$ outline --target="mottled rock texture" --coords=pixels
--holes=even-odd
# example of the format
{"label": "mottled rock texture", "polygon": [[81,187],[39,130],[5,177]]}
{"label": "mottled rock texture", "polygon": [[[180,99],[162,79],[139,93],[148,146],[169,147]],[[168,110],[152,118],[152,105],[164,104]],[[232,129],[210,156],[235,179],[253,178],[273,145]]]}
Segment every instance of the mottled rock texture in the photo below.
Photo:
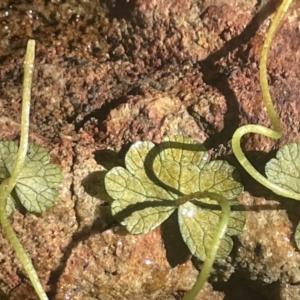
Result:
{"label": "mottled rock texture", "polygon": [[[61,165],[64,173],[64,179],[57,205],[40,216],[17,211],[10,217],[14,228],[31,257],[43,284],[51,300],[84,299],[116,300],[129,299],[179,299],[195,282],[199,262],[190,259],[190,255],[176,233],[161,234],[161,228],[142,236],[127,235],[111,218],[103,185],[105,171],[116,165],[122,165],[124,153],[130,144],[139,140],[151,140],[158,143],[167,134],[184,134],[204,143],[211,151],[213,158],[223,157],[240,168],[232,155],[230,143],[233,132],[241,125],[251,123],[269,126],[270,122],[263,107],[258,78],[258,66],[261,49],[271,16],[280,1],[218,0],[113,0],[95,1],[73,0],[66,1],[52,0],[4,1],[0,2],[0,140],[18,140],[20,131],[21,92],[23,73],[23,59],[28,38],[36,39],[37,43],[32,102],[30,137],[32,141],[50,151],[53,161]],[[244,232],[235,241],[235,246],[231,256],[216,263],[210,282],[197,300],[271,299],[292,300],[299,299],[300,255],[293,242],[293,230],[300,217],[298,204],[276,196],[253,181],[241,170],[247,193],[240,198],[248,209],[248,219]],[[299,141],[300,113],[299,100],[300,72],[299,6],[296,2],[289,11],[273,43],[268,69],[272,95],[284,129],[284,136],[278,143],[257,135],[244,138],[243,147],[259,170],[278,147],[291,141]],[[11,247],[1,233],[0,238],[0,275],[1,299],[35,299],[35,295]]]}

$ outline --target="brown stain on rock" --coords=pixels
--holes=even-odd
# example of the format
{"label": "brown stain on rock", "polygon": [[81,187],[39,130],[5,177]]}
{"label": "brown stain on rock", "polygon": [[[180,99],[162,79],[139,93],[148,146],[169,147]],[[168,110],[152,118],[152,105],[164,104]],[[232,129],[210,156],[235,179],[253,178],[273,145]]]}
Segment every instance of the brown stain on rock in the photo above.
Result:
{"label": "brown stain on rock", "polygon": [[[130,11],[122,12],[120,1],[102,1],[99,5],[94,1],[67,2],[35,0],[25,4],[6,1],[0,3],[1,21],[0,66],[0,132],[1,140],[17,139],[19,134],[23,58],[28,37],[37,39],[35,76],[32,94],[31,139],[51,152],[53,158],[60,162],[64,172],[64,180],[56,206],[44,213],[41,218],[17,212],[12,217],[13,224],[32,258],[46,290],[50,291],[51,299],[125,299],[135,297],[142,299],[180,299],[184,291],[190,288],[195,280],[197,272],[190,261],[171,269],[168,264],[159,229],[142,236],[119,235],[112,231],[111,221],[106,220],[101,205],[104,201],[87,194],[81,182],[91,172],[105,170],[94,161],[93,151],[107,148],[117,150],[137,140],[151,140],[158,143],[166,134],[183,133],[203,142],[208,139],[221,155],[229,155],[231,134],[237,127],[249,123],[270,126],[269,121],[263,107],[258,78],[258,61],[267,26],[251,31],[262,19],[252,20],[259,12],[256,1],[175,1],[130,1]],[[297,281],[298,255],[290,241],[291,225],[284,212],[269,211],[250,214],[246,231],[240,238],[242,245],[237,252],[240,262],[231,265],[239,275],[242,266],[246,265],[247,273],[261,283],[261,290],[255,293],[256,299],[263,299],[264,283],[275,281],[285,281],[281,295],[298,293],[290,284]],[[267,152],[288,142],[299,140],[299,103],[298,98],[299,74],[299,52],[298,25],[299,5],[295,5],[282,25],[273,44],[269,60],[269,74],[273,99],[281,118],[285,134],[278,143],[257,135],[244,138],[243,146],[246,151],[258,150]],[[33,298],[34,293],[20,274],[21,267],[3,234],[0,239],[1,265],[1,289],[10,294],[10,300]],[[208,283],[200,299],[224,299],[224,294],[233,295],[230,290],[215,291]],[[258,243],[261,249],[259,259],[256,254]],[[228,264],[218,260],[216,267]],[[285,253],[292,253],[291,262]],[[92,226],[101,225],[97,232]],[[269,221],[265,228],[263,220]],[[234,287],[240,291],[245,287]],[[284,267],[285,262],[290,270]]]}

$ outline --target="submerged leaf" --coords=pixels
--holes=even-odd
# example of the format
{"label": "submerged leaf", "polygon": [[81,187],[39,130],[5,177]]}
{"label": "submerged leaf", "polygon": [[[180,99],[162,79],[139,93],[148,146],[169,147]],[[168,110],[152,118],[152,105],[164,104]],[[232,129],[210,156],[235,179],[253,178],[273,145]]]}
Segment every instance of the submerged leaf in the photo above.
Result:
{"label": "submerged leaf", "polygon": [[[279,149],[276,154],[276,158],[272,159],[266,164],[265,171],[267,176],[270,181],[274,183],[288,191],[300,194],[300,144],[296,143],[292,143],[287,145],[286,145]],[[300,248],[300,222],[296,227],[294,239],[299,250]]]}
{"label": "submerged leaf", "polygon": [[125,157],[125,161],[126,169],[120,167],[116,167],[109,171],[105,177],[105,186],[109,196],[116,200],[111,204],[112,214],[124,225],[126,225],[127,230],[135,234],[145,233],[150,231],[159,225],[170,216],[176,207],[174,202],[175,196],[152,182],[146,174],[146,169],[150,167],[145,164],[145,160],[150,150],[155,149],[153,143],[149,142],[138,142],[131,146]]}
{"label": "submerged leaf", "polygon": [[[56,189],[62,181],[62,174],[59,166],[50,163],[50,155],[42,148],[32,144],[30,144],[25,163],[14,189],[15,193],[12,193],[7,200],[6,210],[8,215],[14,208],[14,202],[19,201],[29,212],[42,212],[54,204],[58,193]],[[6,178],[10,177],[13,171],[16,160],[18,149],[17,145],[14,142],[0,142],[0,180],[1,182]]]}
{"label": "submerged leaf", "polygon": [[[178,216],[179,224],[182,235],[185,242],[188,246],[192,254],[204,261],[207,255],[207,252],[210,251],[212,241],[214,237],[216,225],[219,223],[220,217],[220,209],[212,210],[199,209],[199,207],[193,203],[187,202],[180,206]],[[227,256],[230,252],[232,248],[233,244],[232,239],[226,234],[222,240],[219,248],[217,256],[219,257],[223,257]],[[215,206],[217,203],[208,199],[200,199],[204,201],[202,202],[213,203]]]}
{"label": "submerged leaf", "polygon": [[282,148],[278,150],[276,154],[276,158],[272,159],[266,164],[265,171],[268,178],[271,182],[275,183],[279,186],[289,191],[300,193],[300,144],[295,143],[291,143],[282,147]]}
{"label": "submerged leaf", "polygon": [[[234,167],[223,161],[217,161],[209,162],[209,156],[203,145],[187,137],[179,136],[166,137],[156,148],[152,142],[137,142],[128,151],[125,158],[126,169],[119,167],[114,168],[108,172],[105,178],[105,186],[108,193],[114,200],[111,205],[112,213],[130,232],[135,234],[148,232],[158,226],[168,218],[174,210],[178,208],[178,217],[181,233],[192,254],[204,260],[210,248],[211,240],[220,218],[221,209],[217,202],[212,199],[190,196],[194,194],[208,192],[220,194],[229,200],[233,206],[239,203],[235,200],[244,188],[239,182]],[[227,232],[221,244],[218,256],[226,256],[232,250],[232,239],[228,236],[240,233],[245,223],[245,212],[233,210]]]}
{"label": "submerged leaf", "polygon": [[[18,152],[18,148],[16,144],[13,142],[0,142],[0,183],[7,178],[10,177],[11,173],[10,174],[9,170],[13,170],[16,159],[16,153]],[[15,209],[15,201],[11,195],[9,195],[7,200],[6,201],[6,214],[10,216],[11,212]]]}
{"label": "submerged leaf", "polygon": [[[188,246],[192,254],[204,261],[207,255],[207,252],[210,251],[210,246],[214,237],[216,225],[219,223],[221,215],[221,210],[216,201],[206,198],[202,198],[192,202],[187,202],[179,207],[179,211],[178,218],[181,232],[184,240]],[[232,251],[233,242],[230,236],[239,234],[243,229],[246,216],[244,211],[231,211],[230,219],[226,233],[218,249],[217,257],[225,257]],[[235,203],[240,206],[239,202]]]}

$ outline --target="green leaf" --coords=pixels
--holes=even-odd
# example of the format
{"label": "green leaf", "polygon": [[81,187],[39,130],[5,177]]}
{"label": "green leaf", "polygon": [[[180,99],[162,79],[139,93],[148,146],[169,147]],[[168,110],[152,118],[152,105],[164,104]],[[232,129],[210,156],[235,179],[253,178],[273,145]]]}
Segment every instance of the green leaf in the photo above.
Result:
{"label": "green leaf", "polygon": [[[144,164],[145,159],[150,150],[154,148],[154,144],[150,142],[138,142],[131,146],[125,157],[125,161],[126,169],[120,167],[116,167],[109,171],[105,177],[105,186],[109,196],[116,200],[111,204],[112,213],[121,223],[126,226],[127,230],[134,234],[147,233],[159,225],[170,216],[176,207],[174,202],[175,196],[171,193],[166,191],[161,187],[153,183],[147,176],[145,169],[150,167]],[[137,204],[139,209],[136,210]]]}
{"label": "green leaf", "polygon": [[[14,202],[19,201],[28,211],[40,213],[44,211],[49,207],[53,206],[58,194],[56,189],[62,181],[62,174],[59,166],[50,163],[50,155],[44,149],[30,143],[24,166],[12,194],[7,200],[6,210],[7,214],[10,214],[14,208]],[[0,142],[0,183],[6,178],[10,177],[13,171],[17,155],[18,148],[16,144],[10,141],[6,142]]]}
{"label": "green leaf", "polygon": [[[105,186],[108,193],[114,200],[111,205],[112,213],[130,232],[135,234],[148,232],[158,226],[169,217],[172,212],[179,207],[178,212],[178,219],[182,236],[184,240],[193,254],[203,260],[209,250],[214,230],[220,218],[221,209],[217,202],[212,199],[201,199],[201,193],[208,192],[220,194],[231,202],[235,206],[239,203],[235,200],[244,188],[239,182],[234,168],[224,161],[217,161],[209,162],[209,156],[203,145],[187,137],[179,136],[166,137],[156,148],[152,142],[137,142],[129,150],[125,158],[126,169],[119,167],[114,168],[108,172],[105,178]],[[228,236],[238,234],[243,228],[245,221],[245,212],[234,210],[228,226],[228,230],[221,244],[218,256],[226,256],[232,250],[232,239]]]}
{"label": "green leaf", "polygon": [[180,192],[179,194],[187,195],[199,190],[199,172],[206,164],[209,159],[209,154],[205,151],[205,147],[189,138],[184,136],[174,136],[170,137],[166,137],[158,147],[157,155],[152,159],[154,159],[152,168],[154,173],[162,185],[163,183],[166,187]]}
{"label": "green leaf", "polygon": [[[220,219],[220,210],[212,210],[198,209],[200,208],[191,202],[187,202],[179,207],[179,214],[178,214],[180,229],[184,240],[193,255],[194,255],[203,261],[205,260],[214,236],[215,230],[214,230]],[[233,244],[232,239],[226,234],[222,240],[220,246],[218,250],[217,257],[223,257],[227,256],[230,252],[232,248]],[[209,199],[200,199],[204,202],[210,203],[217,204],[216,202]]]}
{"label": "green leaf", "polygon": [[[265,171],[267,176],[270,181],[287,190],[291,192],[300,193],[300,144],[296,143],[292,143],[287,145],[286,145],[279,149],[276,154],[276,158],[272,159],[266,164]],[[300,221],[296,228],[294,237],[298,249],[300,249]]]}
{"label": "green leaf", "polygon": [[296,228],[294,236],[295,241],[298,248],[299,250],[300,248],[300,222],[299,222]]}
{"label": "green leaf", "polygon": [[[192,202],[187,202],[179,207],[178,218],[181,232],[184,240],[193,255],[204,261],[206,259],[207,253],[210,249],[216,226],[220,220],[221,212],[217,202],[208,198],[202,198]],[[243,211],[231,211],[230,219],[226,233],[222,240],[219,249],[218,247],[217,257],[226,257],[231,251],[233,246],[233,242],[230,236],[237,235],[242,231],[245,223],[246,213]],[[208,208],[205,204],[210,205],[214,207]],[[234,203],[240,206],[239,202]],[[231,203],[234,205],[232,200]]]}
{"label": "green leaf", "polygon": [[272,159],[266,164],[265,171],[268,178],[271,182],[275,183],[279,186],[289,191],[300,193],[300,144],[295,143],[291,143],[282,147],[282,148],[277,151],[276,158]]}
{"label": "green leaf", "polygon": [[[18,150],[18,149],[17,145],[13,142],[0,142],[0,183],[5,179],[11,176],[9,170],[13,170],[16,159],[16,154]],[[11,212],[15,209],[15,201],[11,195],[9,195],[6,205],[6,214],[10,216]]]}

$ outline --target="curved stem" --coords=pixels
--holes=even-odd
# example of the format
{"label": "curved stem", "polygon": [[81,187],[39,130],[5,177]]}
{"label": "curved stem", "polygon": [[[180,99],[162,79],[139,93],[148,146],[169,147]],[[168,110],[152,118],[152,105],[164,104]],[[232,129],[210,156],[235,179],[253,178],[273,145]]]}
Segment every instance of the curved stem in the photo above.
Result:
{"label": "curved stem", "polygon": [[282,130],[280,125],[280,121],[274,108],[270,94],[269,89],[267,74],[267,60],[272,41],[274,38],[277,29],[284,15],[287,11],[292,1],[293,0],[283,0],[283,1],[274,17],[271,25],[268,32],[264,43],[262,52],[259,66],[260,70],[260,84],[263,98],[269,117],[274,128],[271,138],[275,139],[279,139],[282,135]]}
{"label": "curved stem", "polygon": [[12,245],[26,272],[36,292],[41,300],[49,300],[40,282],[37,274],[28,255],[13,230],[11,225],[6,216],[6,201],[16,184],[24,165],[28,149],[29,122],[31,91],[32,78],[34,66],[35,48],[35,40],[29,40],[28,42],[24,65],[24,76],[22,100],[22,110],[21,133],[20,144],[14,169],[10,178],[5,179],[0,186],[0,221],[7,238]]}
{"label": "curved stem", "polygon": [[277,29],[281,20],[291,4],[292,0],[283,0],[283,1],[274,18],[271,26],[267,34],[261,55],[260,66],[260,84],[264,102],[273,127],[275,129],[270,129],[260,125],[246,125],[237,129],[233,135],[232,144],[233,152],[240,163],[249,174],[257,181],[277,194],[282,196],[300,200],[300,194],[286,190],[269,181],[266,177],[263,176],[254,168],[246,157],[241,148],[241,140],[244,135],[248,133],[255,133],[264,135],[273,139],[280,139],[282,135],[282,130],[280,125],[280,121],[278,117],[272,102],[269,90],[267,75],[267,59],[271,44]]}
{"label": "curved stem", "polygon": [[202,195],[212,198],[218,202],[222,209],[220,220],[213,238],[210,250],[208,254],[202,267],[201,271],[198,276],[197,280],[195,284],[189,292],[184,296],[183,300],[192,300],[196,297],[203,287],[209,276],[211,269],[216,257],[221,241],[224,236],[227,229],[228,224],[230,217],[230,205],[228,200],[220,195],[214,193],[210,193],[202,193]]}
{"label": "curved stem", "polygon": [[240,141],[243,136],[248,133],[254,133],[261,134],[268,137],[275,139],[274,135],[275,131],[260,125],[246,125],[237,129],[234,134],[232,140],[232,145],[233,151],[239,162],[250,175],[258,182],[271,190],[275,193],[282,196],[295,199],[300,199],[300,194],[295,192],[289,191],[268,180],[267,178],[262,175],[254,168],[246,157],[242,150],[240,145]]}

